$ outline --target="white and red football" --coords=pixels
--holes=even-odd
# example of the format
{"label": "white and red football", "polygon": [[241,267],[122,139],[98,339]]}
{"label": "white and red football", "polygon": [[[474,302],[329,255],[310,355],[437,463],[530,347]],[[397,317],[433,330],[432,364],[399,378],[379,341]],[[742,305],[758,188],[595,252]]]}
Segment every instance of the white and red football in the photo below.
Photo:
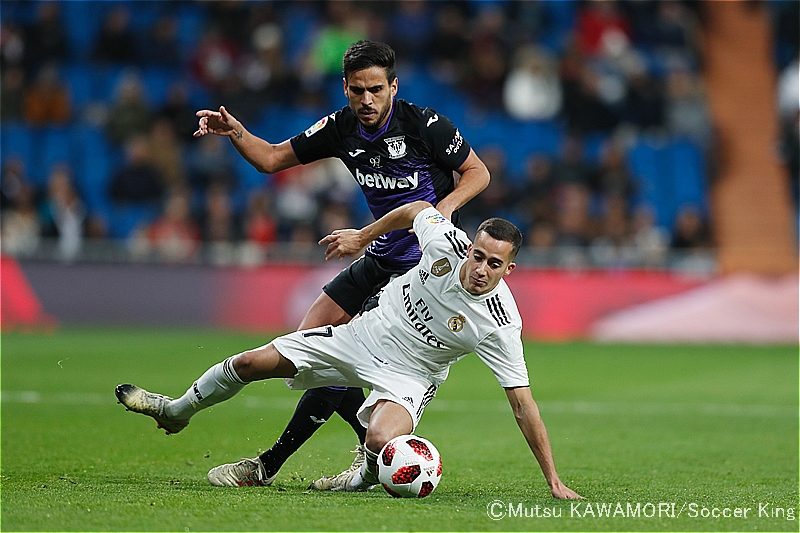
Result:
{"label": "white and red football", "polygon": [[442,474],[442,462],[439,452],[429,440],[413,435],[401,435],[390,440],[382,449],[378,458],[378,478],[385,490],[394,497],[417,498],[422,498],[431,494],[440,482]]}

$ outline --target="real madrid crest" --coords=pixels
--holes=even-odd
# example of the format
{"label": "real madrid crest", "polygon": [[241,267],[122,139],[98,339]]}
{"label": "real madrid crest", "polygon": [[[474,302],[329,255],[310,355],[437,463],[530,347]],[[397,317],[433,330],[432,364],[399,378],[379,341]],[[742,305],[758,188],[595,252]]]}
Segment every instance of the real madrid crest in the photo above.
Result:
{"label": "real madrid crest", "polygon": [[453,332],[458,332],[462,330],[464,326],[466,320],[464,316],[460,315],[452,316],[448,321],[448,328]]}
{"label": "real madrid crest", "polygon": [[387,145],[389,157],[391,159],[398,159],[404,157],[406,154],[407,149],[403,135],[384,139]]}

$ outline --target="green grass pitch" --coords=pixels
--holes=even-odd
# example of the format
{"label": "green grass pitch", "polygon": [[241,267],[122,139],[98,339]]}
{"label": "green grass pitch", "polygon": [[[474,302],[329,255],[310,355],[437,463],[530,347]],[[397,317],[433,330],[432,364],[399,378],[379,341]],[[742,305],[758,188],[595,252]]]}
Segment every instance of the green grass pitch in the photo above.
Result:
{"label": "green grass pitch", "polygon": [[2,472],[0,529],[5,530],[168,530],[172,531],[319,530],[434,531],[438,530],[611,531],[798,531],[798,354],[796,346],[667,346],[528,343],[526,349],[533,389],[547,425],[562,479],[587,498],[577,506],[553,500],[491,373],[473,356],[457,364],[427,411],[417,433],[432,440],[443,454],[444,476],[435,494],[423,500],[394,500],[378,489],[365,494],[309,493],[306,484],[320,474],[338,472],[352,460],[353,433],[339,418],[327,424],[287,463],[273,487],[232,489],[209,487],[204,476],[211,466],[250,456],[272,444],[300,396],[277,381],[250,385],[237,397],[195,417],[185,432],[167,438],[149,418],[126,412],[114,399],[113,385],[126,381],[176,396],[207,367],[230,354],[264,343],[264,337],[206,330],[62,329],[50,334],[4,334],[2,338]]}

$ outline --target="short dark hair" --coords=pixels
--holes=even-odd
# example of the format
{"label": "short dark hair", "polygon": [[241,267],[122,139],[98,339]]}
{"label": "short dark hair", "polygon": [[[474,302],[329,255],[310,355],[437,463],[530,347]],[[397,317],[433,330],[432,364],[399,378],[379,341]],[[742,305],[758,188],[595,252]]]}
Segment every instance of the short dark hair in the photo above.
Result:
{"label": "short dark hair", "polygon": [[387,78],[390,84],[396,77],[395,64],[395,52],[389,45],[384,43],[366,40],[359,40],[351,45],[344,54],[343,59],[343,73],[346,81],[350,74],[365,69],[376,66],[384,68],[386,72]]}
{"label": "short dark hair", "polygon": [[486,233],[493,238],[497,240],[508,242],[512,244],[512,252],[511,261],[515,258],[521,246],[523,237],[521,231],[511,222],[502,218],[497,217],[493,217],[482,222],[477,229],[476,235],[482,231]]}

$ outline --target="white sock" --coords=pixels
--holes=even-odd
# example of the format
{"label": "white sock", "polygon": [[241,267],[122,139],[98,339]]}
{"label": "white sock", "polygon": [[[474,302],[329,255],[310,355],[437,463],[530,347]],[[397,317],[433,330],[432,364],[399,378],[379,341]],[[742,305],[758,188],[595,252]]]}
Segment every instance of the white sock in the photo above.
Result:
{"label": "white sock", "polygon": [[349,488],[352,490],[362,489],[378,483],[377,472],[377,464],[378,454],[371,451],[366,446],[364,446],[366,458],[359,471],[349,482]]}
{"label": "white sock", "polygon": [[195,381],[181,397],[169,402],[165,408],[165,412],[169,417],[181,420],[187,420],[198,411],[206,408],[231,398],[241,390],[245,384],[233,369],[233,358],[236,356],[232,356],[211,367]]}

